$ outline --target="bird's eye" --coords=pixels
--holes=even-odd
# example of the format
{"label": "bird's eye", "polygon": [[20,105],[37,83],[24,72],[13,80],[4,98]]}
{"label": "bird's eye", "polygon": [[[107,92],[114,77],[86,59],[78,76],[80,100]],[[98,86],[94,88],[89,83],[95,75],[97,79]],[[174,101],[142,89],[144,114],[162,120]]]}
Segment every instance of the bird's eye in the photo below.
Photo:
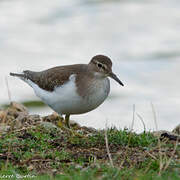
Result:
{"label": "bird's eye", "polygon": [[103,67],[102,64],[99,63],[97,64],[99,68],[102,68]]}

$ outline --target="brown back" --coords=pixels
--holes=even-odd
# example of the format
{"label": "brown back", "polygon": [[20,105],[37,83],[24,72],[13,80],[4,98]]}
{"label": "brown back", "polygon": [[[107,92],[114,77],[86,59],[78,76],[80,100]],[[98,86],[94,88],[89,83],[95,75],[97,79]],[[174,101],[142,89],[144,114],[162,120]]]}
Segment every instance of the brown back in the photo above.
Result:
{"label": "brown back", "polygon": [[84,73],[86,73],[88,69],[88,65],[84,64],[75,64],[77,65],[60,66],[48,69],[48,70],[43,71],[39,72],[29,71],[24,71],[25,77],[25,78],[29,79],[35,83],[41,88],[48,91],[53,91],[55,87],[61,86],[62,85],[68,81],[70,76],[73,74],[76,74],[79,78],[79,74]]}

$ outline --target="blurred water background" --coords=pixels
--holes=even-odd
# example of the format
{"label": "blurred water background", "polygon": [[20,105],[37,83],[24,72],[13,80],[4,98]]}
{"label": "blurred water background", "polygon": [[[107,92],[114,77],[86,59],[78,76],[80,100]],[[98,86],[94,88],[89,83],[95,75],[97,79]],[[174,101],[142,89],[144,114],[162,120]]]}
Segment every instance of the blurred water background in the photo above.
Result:
{"label": "blurred water background", "polygon": [[[124,87],[120,87],[115,81],[111,80],[111,92],[109,97],[100,107],[95,110],[83,115],[71,116],[71,118],[82,125],[91,126],[97,128],[104,128],[107,120],[108,126],[115,126],[118,128],[130,127],[133,115],[133,104],[135,104],[135,115],[134,130],[139,132],[143,131],[143,125],[136,113],[142,117],[147,130],[155,130],[154,120],[151,105],[152,101],[157,115],[158,129],[172,130],[180,121],[180,60],[180,10],[180,0],[174,0],[97,0],[55,0],[51,1],[47,0],[15,0],[11,1],[7,0],[0,0],[0,7],[0,104],[8,103],[8,95],[5,80],[5,76],[7,76],[12,100],[19,102],[33,100],[38,100],[31,88],[19,79],[9,77],[9,72],[18,72],[27,69],[38,71],[59,65],[79,63],[88,63],[92,56],[99,54],[104,54],[110,57],[113,61],[113,69],[125,85]],[[51,108],[46,107],[42,108],[29,108],[30,112],[46,115],[52,112]]]}

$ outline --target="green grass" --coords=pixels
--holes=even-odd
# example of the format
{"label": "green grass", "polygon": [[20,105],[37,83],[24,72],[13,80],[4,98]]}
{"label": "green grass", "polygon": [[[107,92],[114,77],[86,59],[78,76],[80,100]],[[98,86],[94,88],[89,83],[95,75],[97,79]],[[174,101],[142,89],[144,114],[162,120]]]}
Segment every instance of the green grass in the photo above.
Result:
{"label": "green grass", "polygon": [[[159,155],[158,148],[158,140],[149,132],[145,132],[141,134],[137,134],[125,129],[126,130],[118,130],[114,128],[108,129],[107,134],[109,143],[109,147],[112,157],[113,162],[115,167],[113,168],[109,165],[109,161],[106,149],[104,135],[104,131],[98,131],[85,136],[82,131],[82,137],[74,136],[68,131],[64,131],[54,128],[47,129],[39,125],[19,132],[11,132],[1,135],[0,146],[0,180],[3,175],[13,175],[16,180],[16,174],[26,175],[30,174],[35,176],[35,179],[48,179],[52,178],[52,174],[55,172],[53,179],[68,179],[81,180],[88,179],[86,180],[103,179],[138,179],[142,180],[155,179],[159,180],[163,179],[176,179],[180,178],[179,174],[180,166],[177,160],[179,159],[178,154],[180,147],[178,146],[176,150],[176,156],[172,156],[172,160],[167,169],[160,171],[160,166],[162,162]],[[165,153],[162,157],[164,161],[170,158],[169,156],[173,151],[174,146],[171,142],[165,143],[162,142],[162,148],[166,149]],[[146,153],[152,154],[152,157]],[[24,179],[33,179],[32,177]],[[6,158],[8,154],[8,162]]]}
{"label": "green grass", "polygon": [[0,173],[0,177],[6,176],[7,177],[9,176],[14,177],[10,179],[17,179],[16,176],[27,177],[23,179],[27,179],[46,180],[52,179],[69,180],[85,180],[83,179],[90,180],[101,179],[105,180],[114,179],[112,180],[119,179],[124,179],[129,180],[133,179],[142,180],[170,180],[168,179],[175,180],[179,180],[179,176],[178,171],[174,172],[168,171],[164,172],[159,176],[156,171],[152,170],[146,173],[145,174],[143,170],[132,169],[128,169],[126,168],[122,170],[120,170],[117,168],[113,168],[109,166],[105,165],[103,165],[96,167],[92,167],[82,170],[72,166],[68,168],[67,167],[63,174],[58,174],[54,176],[45,174],[43,175],[38,175],[34,173],[30,173],[26,172],[24,173],[15,168],[9,166],[7,170],[2,170]]}
{"label": "green grass", "polygon": [[[23,104],[25,107],[30,108],[41,107],[48,106],[41,101],[35,100],[31,100],[33,101],[24,101],[20,103]],[[9,104],[0,104],[0,107],[5,108],[9,107]]]}
{"label": "green grass", "polygon": [[41,101],[25,101],[21,103],[28,108],[29,107],[43,107],[48,105],[45,104]]}
{"label": "green grass", "polygon": [[[138,134],[131,132],[130,131],[126,129],[122,130],[118,130],[114,128],[112,128],[107,131],[108,140],[109,144],[127,146],[125,145],[129,145],[129,147],[144,147],[148,146],[157,145],[157,140],[150,132],[146,132],[138,135]],[[86,143],[86,145],[90,144],[92,145],[94,144],[95,146],[100,143],[103,144],[105,144],[104,137],[104,133],[100,132],[99,133],[93,136],[92,136],[88,139],[88,143]]]}

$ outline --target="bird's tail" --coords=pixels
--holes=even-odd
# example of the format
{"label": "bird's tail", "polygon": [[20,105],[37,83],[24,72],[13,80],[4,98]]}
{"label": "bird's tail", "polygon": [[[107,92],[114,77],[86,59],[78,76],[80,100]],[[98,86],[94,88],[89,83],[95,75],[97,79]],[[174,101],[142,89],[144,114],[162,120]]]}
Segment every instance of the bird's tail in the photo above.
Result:
{"label": "bird's tail", "polygon": [[28,80],[30,80],[34,82],[36,80],[33,80],[37,77],[36,75],[35,78],[33,77],[35,73],[35,76],[36,74],[36,72],[31,71],[27,70],[25,71],[24,71],[21,73],[11,73],[10,71],[10,76],[13,76],[18,77],[22,80],[26,82]]}
{"label": "bird's tail", "polygon": [[11,73],[10,71],[10,76],[14,76],[22,78],[25,78],[25,74],[21,73],[23,74]]}

